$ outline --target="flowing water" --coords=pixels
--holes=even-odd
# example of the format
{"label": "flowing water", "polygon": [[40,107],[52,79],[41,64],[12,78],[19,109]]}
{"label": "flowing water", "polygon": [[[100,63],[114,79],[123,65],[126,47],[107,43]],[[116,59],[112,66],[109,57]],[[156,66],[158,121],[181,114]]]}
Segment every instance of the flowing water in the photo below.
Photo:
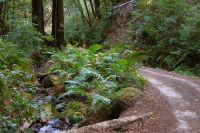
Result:
{"label": "flowing water", "polygon": [[64,126],[62,130],[57,128],[53,128],[52,126],[53,126],[55,122],[59,120],[59,118],[66,116],[64,113],[58,112],[55,108],[56,105],[52,102],[50,102],[52,101],[48,102],[41,100],[32,100],[32,102],[36,102],[40,104],[42,104],[40,105],[44,108],[45,112],[44,119],[47,119],[47,121],[45,125],[44,125],[39,129],[37,130],[39,130],[38,133],[57,133],[61,131],[69,129],[70,128],[66,125]]}

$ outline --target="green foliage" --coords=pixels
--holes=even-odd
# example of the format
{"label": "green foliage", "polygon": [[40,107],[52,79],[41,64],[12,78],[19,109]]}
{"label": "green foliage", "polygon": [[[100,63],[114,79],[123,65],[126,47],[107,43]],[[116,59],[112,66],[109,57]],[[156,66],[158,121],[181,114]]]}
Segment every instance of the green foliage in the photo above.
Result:
{"label": "green foliage", "polygon": [[20,22],[17,24],[13,24],[12,30],[7,34],[4,37],[6,40],[12,42],[12,46],[24,52],[25,53],[29,54],[31,52],[35,49],[41,49],[42,45],[43,42],[44,44],[44,40],[52,41],[52,37],[48,35],[40,35],[42,34],[36,31],[36,30],[31,23],[20,23]]}
{"label": "green foliage", "polygon": [[5,38],[6,40],[11,42],[15,44],[17,49],[20,49],[24,51],[25,52],[29,53],[34,49],[39,49],[41,47],[40,45],[42,41],[41,37],[40,39],[40,34],[33,28],[32,24],[26,23],[20,23],[15,25],[14,25],[13,29],[6,35],[5,34]]}
{"label": "green foliage", "polygon": [[33,108],[29,103],[30,97],[27,97],[23,94],[26,92],[24,91],[29,92],[33,90],[28,88],[35,88],[29,84],[33,84],[32,80],[33,76],[29,71],[28,61],[20,56],[21,53],[17,50],[13,48],[6,42],[1,39],[0,42],[0,74],[0,119],[1,123],[0,128],[0,132],[19,132],[15,130],[26,120],[29,121],[33,114]]}
{"label": "green foliage", "polygon": [[200,27],[199,4],[195,4],[193,5],[189,2],[185,0],[153,0],[149,5],[144,2],[138,2],[136,10],[132,12],[133,18],[133,22],[129,25],[135,30],[128,33],[129,35],[133,35],[135,38],[135,47],[145,50],[147,54],[151,56],[147,61],[151,66],[157,66],[171,70],[175,69],[180,66],[183,66],[191,68],[195,71],[192,72],[197,74],[195,75],[200,75],[200,71],[196,71],[195,67],[199,63],[200,55],[199,51],[200,47],[200,41],[199,37],[200,31]]}
{"label": "green foliage", "polygon": [[[67,15],[64,27],[65,25],[65,39],[67,42],[67,43],[83,45],[84,44],[93,44],[101,42],[103,40],[102,36],[103,32],[106,27],[110,22],[109,16],[108,13],[102,10],[101,12],[102,16],[101,18],[96,17],[92,14],[91,5],[88,6],[89,8],[90,19],[88,19],[88,14],[86,11],[84,4],[82,3],[84,5],[80,5],[83,7],[78,8],[75,5],[76,2],[77,4],[77,0],[74,4],[74,2],[66,2],[66,14],[68,14],[68,17]],[[105,8],[105,6],[102,6],[102,8]],[[79,1],[82,2],[84,1]],[[81,12],[82,10],[82,14]]]}
{"label": "green foliage", "polygon": [[0,68],[3,69],[7,69],[12,70],[14,66],[15,68],[17,64],[18,65],[21,66],[25,66],[27,65],[29,60],[22,58],[23,56],[24,58],[24,54],[18,50],[14,49],[12,45],[9,43],[5,41],[0,38]]}
{"label": "green foliage", "polygon": [[121,53],[113,52],[114,50],[107,51],[103,53],[97,51],[103,47],[97,44],[93,45],[87,49],[77,48],[70,45],[67,47],[62,49],[62,51],[58,51],[51,56],[55,61],[54,66],[47,71],[54,73],[55,72],[59,72],[59,76],[62,78],[66,88],[66,92],[59,96],[58,99],[74,94],[78,95],[82,95],[87,97],[87,101],[85,104],[94,111],[98,109],[105,104],[109,105],[111,100],[115,99],[115,93],[127,86],[133,86],[142,88],[145,83],[144,79],[138,76],[136,71],[139,67],[142,59],[141,51],[137,52],[126,49],[127,50],[121,50]]}
{"label": "green foliage", "polygon": [[81,20],[81,16],[79,19],[76,14],[74,19],[73,17],[66,22],[65,27],[65,39],[68,43],[72,43],[74,44],[78,43],[80,44],[84,44],[84,41],[87,44],[94,44],[100,42],[103,38],[102,39],[102,34],[104,29],[107,25],[109,22],[105,20],[103,20],[95,19],[93,23],[92,27],[91,27]]}

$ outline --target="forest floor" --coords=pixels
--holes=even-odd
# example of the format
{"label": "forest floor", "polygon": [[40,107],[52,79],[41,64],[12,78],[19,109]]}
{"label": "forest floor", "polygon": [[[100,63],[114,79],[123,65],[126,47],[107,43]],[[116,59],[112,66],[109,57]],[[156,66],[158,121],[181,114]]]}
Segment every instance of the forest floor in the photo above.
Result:
{"label": "forest floor", "polygon": [[[186,76],[181,75],[170,72],[168,72],[157,69],[142,67],[139,72],[140,74],[145,76],[148,80],[148,84],[145,88],[143,93],[141,94],[141,98],[139,98],[134,107],[130,108],[121,115],[121,117],[129,116],[134,115],[145,113],[152,112],[154,113],[152,117],[143,120],[132,124],[127,125],[126,129],[123,133],[200,133],[200,79],[192,77]],[[117,131],[108,131],[108,133],[113,133]]]}

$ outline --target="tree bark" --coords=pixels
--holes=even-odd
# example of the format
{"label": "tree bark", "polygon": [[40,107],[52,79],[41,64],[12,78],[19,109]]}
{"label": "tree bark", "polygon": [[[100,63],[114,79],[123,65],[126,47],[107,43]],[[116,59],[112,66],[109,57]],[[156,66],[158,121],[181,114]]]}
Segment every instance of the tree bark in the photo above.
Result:
{"label": "tree bark", "polygon": [[53,46],[54,47],[61,49],[61,46],[64,46],[64,15],[63,0],[53,0],[53,4],[52,19],[52,36],[54,37]]}
{"label": "tree bark", "polygon": [[7,21],[5,21],[6,17],[6,13],[8,12],[7,3],[7,1],[3,2],[0,2],[0,36],[4,35],[9,32],[9,27],[7,27],[5,22]]}
{"label": "tree bark", "polygon": [[62,131],[58,133],[84,133],[91,132],[104,131],[108,129],[113,129],[113,130],[126,128],[126,124],[127,125],[136,121],[141,120],[145,118],[147,118],[153,115],[152,111],[151,113],[140,115],[135,115],[121,118],[103,122],[92,125],[86,126],[81,128],[68,131]]}
{"label": "tree bark", "polygon": [[97,17],[94,7],[93,1],[91,0],[89,0],[92,11],[92,13],[95,19]]}
{"label": "tree bark", "polygon": [[[3,23],[3,10],[4,2],[0,2],[0,29],[2,29]],[[1,32],[1,31],[0,30],[0,32]]]}
{"label": "tree bark", "polygon": [[89,23],[90,28],[92,26],[91,23],[92,23],[91,20],[90,13],[87,5],[86,0],[83,0],[85,5],[86,10],[88,15]]}
{"label": "tree bark", "polygon": [[101,18],[100,7],[100,0],[94,0],[95,10],[96,14],[98,18]]}
{"label": "tree bark", "polygon": [[32,23],[36,25],[33,25],[36,27],[37,31],[38,31],[43,34],[44,34],[44,23],[43,8],[43,1],[41,0],[32,0]]}

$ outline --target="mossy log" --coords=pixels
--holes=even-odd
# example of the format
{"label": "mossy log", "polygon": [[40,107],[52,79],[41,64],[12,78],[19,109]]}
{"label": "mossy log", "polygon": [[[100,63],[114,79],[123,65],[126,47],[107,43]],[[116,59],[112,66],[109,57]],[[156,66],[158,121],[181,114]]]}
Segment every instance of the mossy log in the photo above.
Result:
{"label": "mossy log", "polygon": [[117,119],[113,119],[113,120],[106,121],[92,125],[86,126],[78,129],[74,129],[69,131],[62,131],[58,133],[87,133],[93,131],[91,132],[98,131],[106,131],[104,130],[109,129],[116,130],[121,129],[125,126],[136,121],[141,120],[145,118],[146,118],[150,117],[153,113],[152,112],[150,113],[139,115],[135,115],[121,118]]}

